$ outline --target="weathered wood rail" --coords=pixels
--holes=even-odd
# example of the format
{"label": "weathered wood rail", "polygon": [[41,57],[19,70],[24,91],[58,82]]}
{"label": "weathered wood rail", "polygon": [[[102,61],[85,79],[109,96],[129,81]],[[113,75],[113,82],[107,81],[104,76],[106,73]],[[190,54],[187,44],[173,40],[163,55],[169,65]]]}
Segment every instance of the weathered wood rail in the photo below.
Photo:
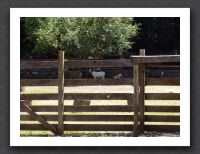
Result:
{"label": "weathered wood rail", "polygon": [[[180,123],[180,118],[179,114],[180,110],[180,106],[176,106],[172,105],[168,106],[164,105],[145,105],[144,100],[180,100],[180,93],[145,93],[145,86],[149,85],[154,86],[160,85],[165,86],[176,86],[180,85],[180,78],[145,78],[145,68],[150,67],[180,67],[180,56],[145,56],[144,50],[140,50],[140,56],[133,56],[129,59],[96,60],[64,60],[64,52],[60,51],[58,60],[40,61],[32,60],[34,61],[21,61],[21,69],[44,68],[58,68],[59,76],[58,74],[58,79],[20,79],[20,86],[58,86],[58,93],[33,94],[29,94],[22,92],[20,93],[21,105],[20,110],[29,114],[20,116],[22,122],[31,121],[39,121],[40,124],[26,124],[22,123],[20,126],[21,130],[50,130],[56,135],[62,136],[66,130],[67,131],[133,131],[135,137],[140,133],[146,131],[161,131],[180,132],[180,126],[176,124],[164,124],[160,125],[148,124],[148,122],[161,122]],[[103,67],[115,68],[118,67],[133,67],[134,78],[108,79],[64,79],[64,71],[69,68],[101,68]],[[64,93],[64,86],[90,86],[92,85],[130,85],[134,86],[134,91],[130,93]],[[64,100],[78,100],[128,100],[128,105],[64,105]],[[66,124],[67,121],[86,121],[95,122],[99,121],[104,122],[108,121],[115,122],[132,122],[128,124]],[[31,100],[58,100],[58,105],[32,105]],[[64,112],[104,112],[105,115],[65,115]],[[159,113],[161,112],[174,113],[178,114],[158,115],[149,115],[144,113],[152,113],[150,112]],[[109,112],[115,112],[125,113],[121,115],[116,114],[110,115],[105,114]],[[55,121],[59,124],[49,124],[48,121]],[[50,113],[45,115],[40,115],[41,112]],[[51,113],[57,113],[56,115],[52,115]]]}
{"label": "weathered wood rail", "polygon": [[[99,79],[95,79],[97,80],[91,79],[65,79],[64,82],[64,86],[83,86],[100,85],[130,85],[133,83],[133,79],[131,78],[124,78],[120,79],[103,79],[105,80]],[[56,79],[21,79],[20,81],[20,85],[23,86],[47,86],[45,85],[52,86],[57,86],[58,84],[58,80]],[[145,84],[148,85],[170,85],[180,85],[180,79],[178,78],[146,78],[145,80]]]}

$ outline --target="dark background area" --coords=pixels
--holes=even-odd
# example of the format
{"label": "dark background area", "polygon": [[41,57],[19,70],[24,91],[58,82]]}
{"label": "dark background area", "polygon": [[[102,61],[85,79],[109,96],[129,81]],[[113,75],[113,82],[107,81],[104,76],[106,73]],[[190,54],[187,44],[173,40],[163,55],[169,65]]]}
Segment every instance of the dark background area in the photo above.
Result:
{"label": "dark background area", "polygon": [[136,23],[140,23],[141,25],[141,31],[134,41],[135,42],[130,52],[133,55],[138,53],[139,49],[145,48],[144,49],[146,50],[146,54],[149,55],[176,55],[180,54],[180,18],[176,17],[149,17],[145,17],[141,18],[141,17],[134,18],[134,19]]}
{"label": "dark background area", "polygon": [[[117,154],[122,153],[130,154],[131,153],[144,154],[142,153],[155,154],[165,153],[168,154],[176,154],[180,153],[184,154],[186,153],[195,154],[200,153],[200,135],[199,131],[200,127],[200,122],[198,119],[200,116],[199,108],[200,110],[200,104],[198,98],[200,94],[200,73],[199,69],[197,69],[200,65],[200,60],[199,62],[200,54],[199,50],[200,46],[200,14],[199,16],[200,1],[194,0],[164,0],[166,1],[160,0],[102,0],[83,0],[85,1],[77,0],[56,0],[58,1],[50,0],[42,0],[44,1],[36,0],[1,0],[0,7],[0,43],[0,49],[1,53],[0,58],[0,101],[0,119],[1,123],[0,130],[0,153],[4,154],[5,153],[25,154],[34,153],[41,154],[46,153],[50,154],[59,153],[75,153],[79,154],[83,153],[92,154],[100,153],[102,154],[113,153]],[[141,8],[145,7],[150,8],[163,8],[167,7],[172,8],[191,8],[191,51],[187,51],[191,53],[191,88],[191,147],[105,147],[107,148],[99,147],[32,147],[10,147],[9,144],[10,140],[9,123],[10,108],[9,91],[10,87],[9,80],[10,75],[9,72],[10,62],[9,58],[10,54],[9,39],[10,32],[9,31],[9,25],[10,15],[9,11],[10,7],[78,7],[132,7]]]}

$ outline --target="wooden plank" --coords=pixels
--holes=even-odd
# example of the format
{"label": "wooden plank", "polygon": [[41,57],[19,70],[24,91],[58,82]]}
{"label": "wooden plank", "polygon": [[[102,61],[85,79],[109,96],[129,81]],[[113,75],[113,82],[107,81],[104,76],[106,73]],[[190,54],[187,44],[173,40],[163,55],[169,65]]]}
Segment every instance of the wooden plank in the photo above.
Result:
{"label": "wooden plank", "polygon": [[[130,61],[130,59],[110,59],[106,60],[65,60],[65,67],[70,68],[90,68],[107,67],[111,68],[114,67],[132,67],[132,65]],[[21,60],[20,63],[20,69],[24,69],[41,68],[57,68],[58,64],[58,61],[56,60]]]}
{"label": "wooden plank", "polygon": [[[94,100],[125,100],[132,99],[133,95],[134,94],[126,93],[70,93],[66,94],[65,92],[64,96],[64,100],[73,100],[77,99]],[[24,93],[20,94],[20,99],[23,100],[57,100],[58,96],[59,95],[54,93],[42,94],[22,94]]]}
{"label": "wooden plank", "polygon": [[[64,117],[64,121],[132,121],[132,116],[130,115],[65,115]],[[46,120],[51,121],[57,121],[57,115],[43,115],[42,117]],[[26,121],[31,120],[29,121],[33,121],[35,120],[30,117],[30,116],[24,115],[19,117],[22,119],[20,119],[21,121],[25,120]]]}
{"label": "wooden plank", "polygon": [[127,100],[127,104],[130,105],[134,105],[134,103],[133,99],[131,100]]}
{"label": "wooden plank", "polygon": [[64,124],[63,120],[64,110],[64,51],[59,51],[58,60],[59,64],[58,65],[58,131],[59,135],[63,135],[64,133]]}
{"label": "wooden plank", "polygon": [[145,106],[145,112],[180,112],[180,106]]}
{"label": "wooden plank", "polygon": [[[105,106],[100,105],[92,106],[74,106],[70,105],[72,106],[64,106],[64,111],[67,112],[133,112],[134,110],[134,106],[122,105],[113,105]],[[145,106],[145,111],[148,112],[180,112],[180,106]],[[32,109],[36,112],[57,112],[57,106],[31,106]],[[25,112],[26,111],[22,108],[21,107],[21,112]]]}
{"label": "wooden plank", "polygon": [[[134,126],[130,125],[125,125],[109,124],[65,124],[64,127],[65,131],[132,131],[132,127]],[[39,124],[31,124],[33,125],[25,124],[21,124],[20,127],[21,130],[47,130],[44,128]],[[55,127],[58,125],[54,124]]]}
{"label": "wooden plank", "polygon": [[132,85],[133,81],[132,82],[132,78],[123,78],[121,79],[95,79],[97,80],[93,79],[66,79],[65,82],[65,86],[84,86],[99,85]]}
{"label": "wooden plank", "polygon": [[180,62],[176,63],[152,63],[154,64],[149,63],[145,64],[146,68],[156,68],[154,67],[162,68],[160,67],[165,68],[180,68]]}
{"label": "wooden plank", "polygon": [[[83,86],[100,85],[128,85],[132,84],[132,79],[130,78],[122,79],[90,79],[65,79],[64,81],[64,85],[67,86]],[[57,86],[58,84],[58,80],[56,79],[24,79],[20,80],[20,85],[27,86]]]}
{"label": "wooden plank", "polygon": [[29,106],[22,104],[23,107],[25,111],[29,113],[35,120],[40,122],[42,126],[43,127],[48,130],[49,130],[55,134],[56,136],[58,133],[55,127],[51,125],[47,122],[44,120],[46,119],[44,119],[33,111]]}
{"label": "wooden plank", "polygon": [[[79,105],[81,106],[75,106],[71,105],[69,106],[64,106],[64,112],[133,112],[134,110],[134,106],[122,105],[109,105],[107,106],[103,105],[105,106],[100,105],[92,106],[85,106]],[[57,106],[31,106],[32,109],[36,112],[57,112]],[[22,107],[21,110],[21,112],[24,112],[25,111]]]}
{"label": "wooden plank", "polygon": [[166,63],[173,62],[180,62],[180,56],[174,55],[163,55],[159,56],[131,56],[131,62],[134,64],[145,63],[143,64],[150,63],[163,63],[168,62]]}
{"label": "wooden plank", "polygon": [[144,117],[145,107],[144,103],[145,97],[145,81],[144,64],[141,64],[139,67],[139,84],[140,88],[139,99],[139,109],[140,115],[139,113],[140,128],[140,132],[143,133],[144,133],[145,126],[144,125],[145,118]]}
{"label": "wooden plank", "polygon": [[[143,133],[144,133],[145,125],[144,127],[145,115],[144,117],[145,107],[144,103],[145,97],[145,64],[139,64],[139,85],[140,89],[139,94],[139,108],[140,116],[139,114],[140,128],[140,132]],[[145,56],[145,49],[140,49],[139,51],[141,56]]]}
{"label": "wooden plank", "polygon": [[[65,124],[64,127],[65,130],[68,131],[132,131],[132,125],[120,125],[112,124],[114,125],[108,124],[110,125],[106,124]],[[180,132],[180,126],[178,125],[145,125],[146,130],[149,131],[167,132]],[[20,126],[20,130],[47,130],[39,124],[21,124]],[[56,127],[57,125],[55,124],[52,126]]]}
{"label": "wooden plank", "polygon": [[[110,59],[106,60],[69,60],[65,61],[65,67],[70,68],[92,68],[103,67],[107,68],[120,67],[132,67],[132,63],[130,59]],[[58,61],[56,60],[21,60],[20,63],[20,69],[25,69],[42,68],[57,68],[58,66]],[[180,67],[180,65],[178,64],[172,64],[172,63],[167,65],[165,64],[152,64],[148,63],[147,62],[146,67]],[[179,62],[180,61],[175,61],[175,62]],[[168,63],[170,62],[169,60]],[[174,60],[172,61],[174,62]]]}
{"label": "wooden plank", "polygon": [[56,60],[21,60],[20,63],[20,69],[26,69],[41,68],[58,68],[58,61]]}
{"label": "wooden plank", "polygon": [[133,73],[135,74],[133,74],[134,78],[134,100],[135,98],[134,105],[135,106],[134,109],[135,109],[134,112],[134,127],[133,125],[134,129],[134,136],[137,137],[138,135],[138,124],[139,116],[138,118],[139,102],[140,104],[139,100],[140,94],[139,79],[139,66],[137,63],[134,67]]}
{"label": "wooden plank", "polygon": [[20,82],[20,86],[58,86],[58,80],[56,79],[21,79]]}
{"label": "wooden plank", "polygon": [[180,85],[180,79],[178,78],[146,78],[145,83],[145,85],[172,85],[176,86]]}
{"label": "wooden plank", "polygon": [[21,106],[23,108],[22,104],[29,106],[33,105],[32,104],[32,101],[30,100],[26,101],[28,100],[20,100],[20,108]]}
{"label": "wooden plank", "polygon": [[[133,116],[131,115],[64,115],[64,121],[122,121],[131,122],[133,118]],[[150,122],[180,122],[180,116],[172,116],[166,115],[168,116],[156,115],[146,115],[145,117],[145,121]],[[41,117],[47,121],[57,121],[58,117],[58,115],[41,115]],[[21,121],[35,121],[35,119],[29,115],[21,115],[20,118]]]}
{"label": "wooden plank", "polygon": [[180,93],[145,93],[145,100],[180,100]]}
{"label": "wooden plank", "polygon": [[21,93],[20,96],[20,100],[57,100],[58,98],[58,94],[54,93],[42,94],[25,94]]}
{"label": "wooden plank", "polygon": [[[134,94],[126,93],[69,93],[64,95],[64,100],[73,100],[77,99],[94,100],[128,100],[133,98]],[[180,100],[180,93],[145,93],[145,99],[148,100]],[[21,93],[20,95],[20,99],[23,100],[57,100],[57,98],[58,94],[53,93],[45,94],[25,94]]]}
{"label": "wooden plank", "polygon": [[[132,78],[123,78],[121,79],[83,79],[65,79],[64,84],[66,86],[83,86],[100,85],[132,85],[133,81],[132,82]],[[58,80],[56,79],[21,79],[20,82],[20,86],[57,86],[58,84]],[[146,78],[145,81],[146,85],[180,85],[180,79],[178,78]]]}
{"label": "wooden plank", "polygon": [[180,126],[178,125],[145,125],[145,126],[146,131],[150,131],[165,132],[180,132]]}
{"label": "wooden plank", "polygon": [[176,116],[164,115],[145,115],[145,122],[180,122],[180,116]]}
{"label": "wooden plank", "polygon": [[91,68],[108,67],[110,68],[115,67],[132,67],[132,65],[130,61],[130,59],[109,59],[107,60],[69,60],[65,61],[65,67],[70,68]]}

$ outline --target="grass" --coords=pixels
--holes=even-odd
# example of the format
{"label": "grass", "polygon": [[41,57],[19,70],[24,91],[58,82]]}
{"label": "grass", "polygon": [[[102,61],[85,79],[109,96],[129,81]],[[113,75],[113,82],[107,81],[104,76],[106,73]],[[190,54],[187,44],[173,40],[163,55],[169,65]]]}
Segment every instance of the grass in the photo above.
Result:
{"label": "grass", "polygon": [[[122,86],[80,86],[72,87],[74,86],[69,87],[65,87],[64,90],[65,93],[134,93],[134,89],[133,86],[126,85],[124,86],[120,85]],[[178,86],[147,86],[146,85],[145,90],[147,93],[177,93],[180,91],[180,87]],[[43,87],[37,86],[28,86],[30,87],[25,87],[25,91],[22,93],[56,93],[58,92],[58,88],[54,86],[41,86]]]}
{"label": "grass", "polygon": [[[65,87],[64,92],[67,93],[123,93],[134,93],[134,90],[132,86],[82,86],[78,87]],[[132,136],[132,132],[117,132],[119,131],[114,132],[90,131],[65,131],[65,136]],[[180,93],[180,86],[145,86],[145,92],[150,93]],[[38,93],[57,93],[58,90],[57,87],[49,86],[48,87],[44,86],[40,87],[34,86],[32,87],[25,87],[25,91],[23,93],[29,94]],[[133,115],[133,112],[106,112],[65,112],[64,115]],[[181,101],[170,100],[146,100],[144,105],[175,106],[179,106]],[[89,105],[127,105],[127,100],[91,100]],[[20,134],[22,136],[54,136],[50,131],[21,131]],[[31,105],[57,105],[57,100],[47,100],[41,101],[37,100],[33,100]],[[64,123],[79,124],[83,124],[81,123],[88,124],[101,124],[105,123],[114,124],[118,123],[123,124],[131,124],[134,122],[79,122],[75,122],[72,121]],[[162,136],[164,134],[168,136],[174,136],[174,132],[173,134],[167,133],[150,132],[146,132],[141,136]],[[180,114],[178,113],[156,112],[148,112],[144,115],[161,115],[165,116],[167,115],[176,116]],[[176,122],[147,122],[144,124],[163,125],[180,125]],[[65,100],[64,103],[66,105],[73,105],[73,100]],[[57,115],[57,112],[46,112],[40,113],[38,114],[43,115],[48,114]],[[28,121],[28,122],[21,121],[21,123],[39,123],[37,122],[32,122]],[[26,115],[29,113],[21,112],[20,115]],[[55,122],[49,122],[52,123],[57,123]]]}
{"label": "grass", "polygon": [[[133,132],[127,131],[106,131],[108,132],[102,131],[95,132],[93,131],[65,131],[64,133],[66,138],[67,137],[101,137],[133,137]],[[145,131],[144,134],[140,134],[139,137],[178,137],[181,135],[178,133],[173,133],[165,132],[159,133],[161,132],[150,131],[150,132]],[[55,135],[52,132],[48,131],[21,131],[21,136],[25,137],[28,136],[39,136],[48,137],[52,137]]]}

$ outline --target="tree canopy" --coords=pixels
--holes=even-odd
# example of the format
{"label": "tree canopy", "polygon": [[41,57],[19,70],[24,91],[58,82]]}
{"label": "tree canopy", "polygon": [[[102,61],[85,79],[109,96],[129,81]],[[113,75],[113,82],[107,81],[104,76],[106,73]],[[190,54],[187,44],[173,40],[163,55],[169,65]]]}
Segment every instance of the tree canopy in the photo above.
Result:
{"label": "tree canopy", "polygon": [[42,58],[55,57],[56,51],[59,47],[66,52],[66,57],[86,58],[89,56],[96,58],[101,58],[106,55],[117,55],[121,56],[131,48],[134,42],[130,41],[138,34],[139,28],[139,24],[133,24],[133,18],[109,17],[95,17],[91,18],[85,17],[86,18],[80,17],[59,17],[36,18],[29,17],[27,18],[21,18],[21,50],[23,50],[20,57],[27,58]]}
{"label": "tree canopy", "polygon": [[22,59],[49,58],[56,58],[58,48],[62,48],[66,53],[66,58],[80,58],[85,59],[91,56],[95,58],[99,58],[113,56],[122,56],[127,58],[131,55],[138,54],[139,49],[146,49],[146,55],[152,55],[180,54],[180,17],[146,17],[124,18],[111,18],[104,17],[88,18],[60,18],[50,17],[46,18],[30,17],[25,18],[21,18],[21,33],[20,39],[21,45],[21,50],[20,55]]}

